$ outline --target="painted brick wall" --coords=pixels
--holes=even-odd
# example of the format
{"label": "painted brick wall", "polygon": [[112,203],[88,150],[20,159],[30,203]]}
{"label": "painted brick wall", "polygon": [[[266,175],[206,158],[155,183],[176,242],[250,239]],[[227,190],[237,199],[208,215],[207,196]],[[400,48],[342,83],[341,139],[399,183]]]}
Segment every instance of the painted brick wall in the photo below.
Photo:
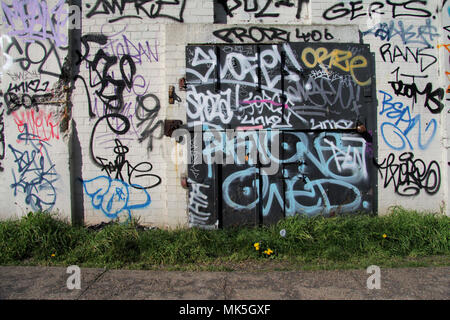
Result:
{"label": "painted brick wall", "polygon": [[[64,119],[65,102],[64,82],[58,81],[62,71],[68,43],[67,29],[62,21],[46,19],[53,13],[54,16],[63,16],[65,8],[64,1],[54,1],[46,3],[31,1],[22,1],[18,2],[4,1],[2,5],[2,36],[3,66],[2,81],[2,115],[3,137],[2,150],[4,157],[1,161],[1,178],[3,182],[0,186],[3,204],[1,211],[2,217],[19,217],[31,210],[51,210],[60,211],[65,217],[70,211],[70,183],[68,167],[68,156],[67,133],[60,129]],[[30,9],[28,17],[23,5]],[[32,12],[42,13],[31,18]],[[45,33],[37,26],[44,25]]]}
{"label": "painted brick wall", "polygon": [[[390,206],[400,205],[408,208],[443,212],[449,215],[449,103],[449,29],[449,4],[444,1],[372,1],[290,0],[218,1],[184,0],[161,3],[153,1],[137,6],[123,2],[123,7],[113,6],[110,0],[82,0],[80,29],[69,28],[69,6],[61,0],[31,1],[2,0],[2,56],[0,130],[0,177],[5,182],[0,185],[0,196],[4,204],[0,210],[0,218],[21,216],[31,210],[44,209],[58,211],[62,216],[92,224],[117,218],[137,217],[141,223],[163,227],[188,226],[188,191],[181,186],[180,178],[187,175],[185,146],[163,135],[164,121],[177,119],[186,122],[186,93],[178,88],[179,79],[186,76],[186,46],[190,44],[312,42],[368,43],[375,58],[378,124],[377,139],[378,162],[382,167],[378,176],[378,206],[380,215],[386,213]],[[169,104],[169,86],[174,86],[178,99]],[[72,70],[72,81],[64,79],[65,66]],[[230,31],[239,27],[239,33]],[[69,51],[70,39],[74,39]]]}

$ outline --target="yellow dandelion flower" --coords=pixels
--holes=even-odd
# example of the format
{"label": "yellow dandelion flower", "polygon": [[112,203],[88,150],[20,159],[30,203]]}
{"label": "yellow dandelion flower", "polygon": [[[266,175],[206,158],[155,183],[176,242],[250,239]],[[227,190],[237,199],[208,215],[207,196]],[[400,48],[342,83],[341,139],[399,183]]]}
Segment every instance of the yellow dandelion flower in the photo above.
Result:
{"label": "yellow dandelion flower", "polygon": [[260,244],[259,243],[255,243],[254,246],[256,250],[259,250],[260,248]]}
{"label": "yellow dandelion flower", "polygon": [[268,255],[272,254],[273,252],[269,247],[268,249],[263,252],[266,253]]}
{"label": "yellow dandelion flower", "polygon": [[385,234],[383,234],[383,238],[387,238],[387,235]]}
{"label": "yellow dandelion flower", "polygon": [[55,256],[54,252],[52,255],[51,253],[51,257],[55,257]]}

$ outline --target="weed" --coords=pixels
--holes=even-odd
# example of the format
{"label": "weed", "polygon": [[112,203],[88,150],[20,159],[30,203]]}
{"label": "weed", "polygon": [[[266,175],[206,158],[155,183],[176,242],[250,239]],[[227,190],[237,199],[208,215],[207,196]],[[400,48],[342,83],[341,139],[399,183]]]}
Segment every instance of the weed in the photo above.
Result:
{"label": "weed", "polygon": [[389,215],[383,216],[354,215],[326,218],[322,216],[312,217],[296,216],[287,218],[271,226],[233,228],[221,230],[202,230],[197,228],[168,230],[142,228],[136,220],[125,224],[111,222],[98,229],[71,226],[53,214],[40,212],[31,213],[19,220],[0,221],[0,264],[78,265],[87,267],[132,268],[153,269],[163,266],[170,269],[174,268],[228,270],[227,264],[254,263],[285,263],[289,265],[300,265],[306,268],[346,268],[357,267],[367,263],[390,266],[403,263],[420,265],[416,258],[435,256],[443,256],[439,263],[449,260],[450,217],[436,214],[427,214],[395,207]]}

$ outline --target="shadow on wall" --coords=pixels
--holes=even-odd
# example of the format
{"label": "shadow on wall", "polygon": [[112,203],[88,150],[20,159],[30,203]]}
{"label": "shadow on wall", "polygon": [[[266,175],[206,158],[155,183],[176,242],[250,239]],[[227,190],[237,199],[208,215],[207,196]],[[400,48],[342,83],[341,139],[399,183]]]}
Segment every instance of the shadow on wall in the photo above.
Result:
{"label": "shadow on wall", "polygon": [[73,225],[84,225],[84,204],[83,185],[77,177],[82,177],[82,152],[75,121],[72,118],[71,125],[71,137],[70,141],[69,152],[71,191],[71,217]]}
{"label": "shadow on wall", "polygon": [[[84,225],[84,198],[83,183],[78,179],[82,177],[82,151],[77,129],[76,124],[72,117],[71,124],[71,137],[69,147],[69,153],[71,193],[71,217],[73,225]],[[80,69],[80,65],[76,63],[77,59],[77,52],[81,52],[81,42],[82,24],[79,28],[73,28],[69,30],[69,43],[71,50],[69,50],[69,58],[71,67],[70,82],[70,87],[74,88]],[[81,12],[82,5],[80,0],[70,0],[68,5],[75,5],[79,7]],[[72,104],[70,108],[74,108]]]}

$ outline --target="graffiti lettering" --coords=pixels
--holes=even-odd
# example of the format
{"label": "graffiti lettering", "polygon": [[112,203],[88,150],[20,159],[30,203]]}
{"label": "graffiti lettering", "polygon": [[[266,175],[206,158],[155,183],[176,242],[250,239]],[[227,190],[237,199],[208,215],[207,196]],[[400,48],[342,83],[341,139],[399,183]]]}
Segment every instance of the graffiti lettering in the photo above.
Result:
{"label": "graffiti lettering", "polygon": [[2,107],[1,102],[0,104],[0,148],[0,172],[3,172],[4,170],[3,165],[2,167],[2,162],[5,158],[5,145],[4,126],[4,110]]}
{"label": "graffiti lettering", "polygon": [[130,56],[136,64],[141,65],[145,59],[146,62],[159,62],[158,46],[158,42],[155,38],[153,46],[148,41],[142,42],[136,42],[131,39],[129,39],[126,33],[126,27],[121,31],[112,35],[108,35],[108,41],[105,45],[101,46],[105,53],[111,56],[116,56],[121,59],[124,56]]}
{"label": "graffiti lettering", "polygon": [[[79,59],[78,64],[85,60],[88,65],[90,81],[89,84],[91,88],[101,85],[95,92],[99,99],[104,103],[106,107],[117,112],[123,109],[124,105],[124,92],[125,88],[131,89],[136,72],[136,66],[131,55],[123,55],[120,59],[115,56],[110,56],[102,49],[98,50],[92,60],[88,60],[90,49],[89,43],[93,42],[102,45],[107,45],[107,38],[105,35],[89,34],[82,37],[81,42],[85,48],[84,56],[78,51]],[[115,79],[114,74],[110,72],[110,69],[119,62],[121,79]],[[89,104],[89,113],[93,117],[92,108]],[[98,81],[92,81],[97,77]],[[104,91],[109,90],[108,93]]]}
{"label": "graffiti lettering", "polygon": [[24,71],[20,72],[16,72],[12,73],[13,72],[7,72],[6,74],[10,77],[12,81],[25,81],[32,80],[38,78],[40,79],[41,75],[38,71]]}
{"label": "graffiti lettering", "polygon": [[419,25],[412,24],[408,25],[404,25],[403,21],[391,21],[388,23],[384,22],[376,25],[368,30],[363,32],[363,36],[373,34],[377,38],[383,41],[390,41],[395,40],[398,36],[405,46],[411,44],[424,46],[427,48],[433,48],[433,44],[436,38],[440,36],[437,32],[437,28],[431,24],[431,20],[427,19],[425,24]]}
{"label": "graffiti lettering", "polygon": [[392,46],[390,43],[384,43],[379,49],[381,56],[385,62],[395,63],[400,59],[405,62],[409,62],[413,61],[416,63],[420,64],[420,72],[423,72],[433,65],[437,62],[437,58],[433,55],[422,52],[430,48],[418,48],[412,49],[406,46],[404,51],[397,45]]}
{"label": "graffiti lettering", "polygon": [[[96,156],[94,150],[94,144],[96,131],[98,127],[105,119],[110,129],[115,135],[123,135],[127,133],[130,128],[130,122],[127,117],[120,114],[108,114],[98,119],[92,130],[90,142],[90,152],[91,158],[96,165],[103,168],[103,164],[97,159],[100,158]],[[111,121],[116,120],[115,126]]]}
{"label": "graffiti lettering", "polygon": [[[325,50],[309,48],[302,57],[298,61],[293,54],[291,44],[285,44],[262,50],[259,55],[255,51],[242,53],[229,50],[228,46],[224,47],[219,70],[220,83],[225,89],[213,93],[209,87],[202,91],[199,86],[190,85],[186,95],[188,119],[216,126],[237,122],[248,125],[261,125],[265,128],[293,127],[295,123],[307,128],[309,121],[304,117],[317,116],[330,118],[330,114],[326,115],[327,108],[333,108],[333,116],[350,110],[358,114],[362,105],[358,103],[362,95],[361,84],[368,83],[372,79],[357,83],[351,74],[343,73],[350,69],[352,52],[343,50],[329,53],[327,61],[324,56]],[[213,49],[196,47],[192,51],[188,49],[188,60],[190,64],[186,71],[194,83],[199,80],[203,84],[216,84],[215,71],[217,64],[217,56]],[[327,70],[323,63],[325,63],[337,70]],[[284,81],[280,74],[281,70],[285,70]],[[304,72],[308,66],[317,68]],[[188,126],[195,126],[196,122],[188,122]],[[358,57],[364,64],[368,61]]]}
{"label": "graffiti lettering", "polygon": [[398,161],[396,161],[396,156],[392,153],[380,164],[376,164],[379,170],[381,177],[384,178],[384,188],[386,188],[392,184],[396,193],[402,196],[413,196],[417,195],[423,190],[430,195],[436,194],[440,188],[441,180],[440,167],[436,161],[432,161],[427,165],[422,159],[414,159],[413,153],[409,152],[405,152],[398,157]]}
{"label": "graffiti lettering", "polygon": [[310,32],[306,32],[308,33],[302,32],[300,35],[300,29],[296,28],[296,39],[301,39],[305,42],[309,42],[311,40],[316,42],[325,40],[329,41],[334,39],[334,36],[330,33],[329,33],[327,28],[324,29],[323,34],[321,31],[317,30],[313,30]]}
{"label": "graffiti lettering", "polygon": [[[188,146],[191,153],[190,160],[198,162],[189,165],[191,221],[194,225],[214,227],[215,218],[222,216],[222,226],[246,223],[271,223],[285,216],[299,213],[313,215],[321,213],[329,215],[357,210],[372,211],[374,171],[366,164],[374,153],[372,134],[375,125],[366,120],[367,130],[362,133],[358,131],[362,117],[374,118],[361,108],[367,105],[368,97],[372,95],[370,88],[372,73],[370,54],[366,46],[357,45],[286,43],[258,45],[243,44],[219,46],[188,46],[186,53],[187,100],[187,126],[203,132],[202,140]],[[263,174],[262,164],[275,164],[275,170],[269,175]],[[216,191],[220,191],[218,206],[205,201],[216,196]],[[256,132],[270,132],[271,139],[260,138]],[[231,40],[236,35],[221,33]],[[219,179],[219,186],[215,187],[215,180]]]}
{"label": "graffiti lettering", "polygon": [[342,18],[349,18],[350,21],[360,17],[367,16],[390,14],[392,18],[405,17],[420,17],[424,18],[429,17],[432,15],[426,8],[427,1],[419,0],[409,0],[403,1],[385,0],[386,4],[379,1],[374,1],[369,4],[359,0],[360,1],[353,1],[339,2],[330,7],[323,12],[323,18],[327,20],[334,20]]}
{"label": "graffiti lettering", "polygon": [[14,162],[18,168],[12,170],[13,182],[10,186],[14,191],[14,196],[17,196],[19,192],[25,194],[25,204],[30,205],[33,210],[43,210],[41,211],[51,210],[56,201],[56,190],[54,184],[59,178],[55,170],[55,166],[50,159],[48,150],[47,149],[50,145],[27,131],[26,125],[24,125],[24,132],[19,134],[18,141],[25,143],[25,146],[31,146],[25,150],[16,148],[11,145],[8,146],[14,158]]}
{"label": "graffiti lettering", "polygon": [[[279,28],[271,27],[264,27],[252,26],[248,28],[244,27],[236,27],[217,30],[213,32],[214,36],[228,43],[246,42],[249,41],[257,43],[268,41],[272,41],[291,42],[291,32]],[[334,39],[334,36],[325,28],[323,32],[319,30],[314,30],[306,32],[302,32],[299,28],[295,28],[295,39],[305,42],[314,41],[316,42],[325,40],[329,41]]]}
{"label": "graffiti lettering", "polygon": [[[144,96],[136,96],[137,105],[136,112],[136,117],[139,121],[137,125],[138,128],[143,125],[145,128],[141,133],[139,140],[139,142],[143,142],[144,140],[148,139],[148,143],[147,147],[151,152],[153,148],[153,138],[160,139],[164,136],[164,121],[160,120],[156,121],[157,116],[160,109],[161,108],[159,99],[153,94],[148,94]],[[154,102],[149,105],[144,104],[144,101],[147,99]],[[155,133],[159,128],[159,133],[155,135]]]}
{"label": "graffiti lettering", "polygon": [[[428,83],[425,87],[423,91],[420,91],[415,83],[409,84],[405,84],[400,80],[398,81],[390,81],[391,86],[397,96],[404,96],[409,98],[413,98],[414,103],[417,103],[417,95],[425,95],[425,101],[424,105],[431,113],[435,114],[439,113],[443,110],[444,106],[442,102],[445,92],[443,88],[438,88],[433,91],[433,83]],[[434,104],[430,106],[430,102]]]}
{"label": "graffiti lettering", "polygon": [[[345,72],[350,72],[354,80],[358,85],[363,86],[369,85],[371,82],[370,78],[364,81],[360,81],[357,77],[355,73],[355,69],[364,68],[368,65],[367,61],[365,57],[360,55],[354,56],[351,51],[347,51],[336,49],[334,49],[330,52],[328,52],[328,48],[320,47],[316,49],[310,48],[305,48],[302,52],[301,57],[304,64],[309,68],[315,68],[318,64],[323,65],[325,61],[329,61],[328,66],[330,70],[333,66]],[[312,57],[312,60],[309,58]]]}
{"label": "graffiti lettering", "polygon": [[19,44],[16,38],[12,38],[12,40],[5,50],[7,54],[15,57],[14,62],[24,71],[28,71],[33,66],[38,64],[37,73],[44,75],[48,75],[59,79],[62,73],[63,73],[62,68],[60,53],[61,50],[68,50],[65,48],[56,48],[54,43],[49,40],[45,42],[36,41],[32,43],[27,43],[24,45]]}
{"label": "graffiti lettering", "polygon": [[290,42],[290,32],[274,27],[268,28],[252,26],[251,28],[239,27],[227,28],[214,31],[213,34],[216,37],[224,41],[229,43],[240,42],[244,42],[248,40],[255,42],[269,41],[273,41],[277,40],[286,42]]}
{"label": "graffiti lettering", "polygon": [[[124,19],[134,18],[143,19],[142,16],[145,16],[151,19],[161,18],[165,18],[179,22],[183,22],[183,16],[186,0],[174,0],[170,1],[156,0],[96,0],[94,4],[86,3],[85,7],[89,10],[85,17],[90,18],[97,15],[115,15],[116,11],[120,16],[115,18],[111,18],[107,21],[111,23]],[[124,13],[129,11],[133,6],[137,15],[124,15]],[[178,13],[173,14],[174,10]]]}
{"label": "graffiti lettering", "polygon": [[64,8],[65,4],[65,0],[59,0],[53,8],[49,8],[46,1],[23,0],[13,1],[12,5],[8,5],[2,2],[2,7],[4,14],[4,21],[7,29],[12,29],[7,33],[11,36],[26,42],[33,42],[37,40],[51,40],[58,47],[67,45],[68,39],[65,34],[65,30],[68,18],[68,11]]}
{"label": "graffiti lettering", "polygon": [[350,120],[341,119],[337,121],[333,120],[328,120],[320,121],[320,122],[316,124],[314,119],[310,119],[311,127],[312,130],[325,130],[329,129],[334,130],[342,130],[354,128],[354,122]]}
{"label": "graffiti lettering", "polygon": [[190,225],[199,226],[207,225],[205,224],[210,218],[211,214],[209,211],[208,213],[209,203],[207,194],[203,193],[201,189],[209,189],[210,187],[209,185],[198,183],[192,180],[188,179],[188,182],[190,187],[189,200],[189,204],[188,208],[190,213],[189,220]]}
{"label": "graffiti lettering", "polygon": [[40,103],[41,99],[44,100],[52,96],[52,94],[32,95],[26,94],[17,95],[11,92],[4,93],[4,98],[5,104],[7,108],[7,113],[8,115],[12,112],[17,110],[23,107],[26,109],[35,108],[38,112],[38,104]]}
{"label": "graffiti lettering", "polygon": [[[161,183],[161,179],[159,176],[149,173],[153,167],[150,162],[142,162],[133,167],[127,159],[126,161],[126,155],[129,151],[129,148],[123,145],[119,139],[115,139],[116,147],[113,149],[116,156],[113,163],[106,158],[98,157],[97,158],[101,164],[102,168],[108,174],[109,178],[113,172],[116,172],[114,179],[124,181],[122,170],[126,167],[126,173],[128,177],[127,181],[130,186],[134,187],[138,186],[144,189],[149,189],[155,187]],[[134,183],[137,179],[140,183],[138,184]]]}
{"label": "graffiti lettering", "polygon": [[[311,181],[309,178],[294,177],[285,181],[286,185],[285,194],[283,197],[275,183],[269,183],[268,177],[263,177],[262,197],[267,199],[267,203],[263,208],[263,215],[267,216],[272,206],[277,202],[284,208],[286,216],[291,216],[300,212],[309,215],[314,215],[320,213],[325,214],[329,214],[335,211],[339,211],[343,212],[356,210],[361,204],[361,194],[359,190],[351,184],[342,181],[331,179],[320,179]],[[245,202],[250,199],[242,199],[241,202],[236,202],[231,195],[231,190],[239,185],[244,185],[245,178],[251,178],[256,172],[256,168],[250,168],[231,174],[223,183],[224,202],[230,207],[236,210],[245,210],[254,209],[259,201],[259,197],[250,203]],[[338,192],[351,193],[348,197],[351,200],[345,204],[339,203],[334,205],[325,190],[340,190]],[[259,194],[257,187],[251,186],[257,190],[255,191]],[[310,205],[306,204],[313,203]]]}
{"label": "graffiti lettering", "polygon": [[239,9],[243,6],[243,10],[248,13],[253,13],[256,18],[272,18],[279,17],[281,13],[277,12],[279,7],[288,7],[290,8],[297,7],[296,14],[296,18],[301,19],[302,5],[309,2],[309,0],[296,0],[298,1],[290,0],[251,0],[253,1],[245,0],[234,0],[234,5],[230,6],[228,1],[221,1],[222,5],[223,5],[228,16],[232,17],[234,16],[233,12]]}
{"label": "graffiti lettering", "polygon": [[48,88],[49,84],[49,82],[47,81],[41,82],[41,80],[37,79],[34,80],[24,81],[18,84],[14,84],[10,83],[7,92],[22,92],[26,93],[31,92],[37,93],[35,92],[46,92]]}
{"label": "graffiti lettering", "polygon": [[[387,145],[394,150],[404,150],[407,146],[412,150],[414,149],[409,137],[411,136],[410,132],[412,132],[414,128],[417,128],[417,134],[413,134],[417,137],[417,143],[420,149],[426,149],[432,141],[437,131],[437,122],[434,118],[428,122],[424,132],[422,130],[421,114],[412,117],[409,107],[400,102],[395,102],[390,94],[380,90],[380,93],[383,94],[381,115],[385,115],[389,120],[382,123],[380,128],[382,137]],[[423,139],[423,135],[427,134],[428,138]]]}
{"label": "graffiti lettering", "polygon": [[36,107],[37,108],[36,100],[31,96],[27,94],[23,94],[20,98],[16,94],[9,92],[7,92],[4,96],[4,100],[6,105],[8,109],[6,114],[9,114],[14,111],[20,109],[22,106],[28,109],[32,107]]}
{"label": "graffiti lettering", "polygon": [[[145,189],[138,185],[131,185],[137,190],[132,193],[129,192],[130,185],[120,180],[112,179],[107,176],[99,176],[99,177],[89,180],[82,181],[85,192],[91,199],[92,208],[102,211],[108,218],[115,219],[121,214],[125,215],[129,219],[131,219],[131,211],[137,209],[141,209],[149,206],[151,202],[150,196]],[[138,199],[146,199],[144,200],[131,200],[134,196]]]}
{"label": "graffiti lettering", "polygon": [[42,109],[35,113],[35,110],[26,110],[24,111],[16,111],[12,113],[13,118],[19,132],[23,133],[27,131],[31,133],[30,139],[37,139],[41,141],[49,141],[53,139],[59,139],[59,121],[54,121],[52,112],[47,114]]}

